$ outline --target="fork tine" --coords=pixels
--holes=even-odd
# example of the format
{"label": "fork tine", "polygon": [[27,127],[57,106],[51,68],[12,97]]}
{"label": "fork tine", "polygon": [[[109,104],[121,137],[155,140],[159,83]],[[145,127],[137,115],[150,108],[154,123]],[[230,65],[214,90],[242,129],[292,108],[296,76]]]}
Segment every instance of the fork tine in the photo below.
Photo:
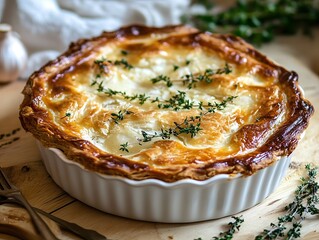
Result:
{"label": "fork tine", "polygon": [[14,199],[23,205],[27,211],[28,211],[33,222],[36,228],[41,235],[44,239],[49,240],[57,240],[57,239],[46,224],[41,218],[33,209],[24,197],[19,189],[13,185],[11,183],[6,176],[6,175],[1,167],[0,168],[0,196],[5,196],[9,199]]}

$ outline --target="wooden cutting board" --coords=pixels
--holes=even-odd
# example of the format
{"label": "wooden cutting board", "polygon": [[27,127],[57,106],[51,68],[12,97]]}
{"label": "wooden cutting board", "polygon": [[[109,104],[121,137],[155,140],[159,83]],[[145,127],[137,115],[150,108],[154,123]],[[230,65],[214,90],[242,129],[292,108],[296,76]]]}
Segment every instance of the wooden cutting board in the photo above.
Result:
{"label": "wooden cutting board", "polygon": [[[130,240],[134,239],[141,240],[191,240],[199,238],[206,240],[218,235],[219,231],[224,231],[227,223],[231,221],[231,217],[197,223],[183,224],[164,224],[136,221],[107,214],[90,207],[72,198],[56,185],[51,179],[44,168],[33,137],[22,130],[18,117],[18,110],[22,97],[21,91],[25,83],[20,81],[0,86],[0,134],[5,133],[9,135],[0,141],[0,166],[4,167],[11,181],[21,189],[28,201],[33,205],[66,220],[74,222],[84,227],[96,230],[113,240]],[[284,212],[283,208],[292,200],[294,192],[299,182],[300,177],[305,175],[304,165],[309,162],[319,167],[319,111],[316,111],[312,118],[307,132],[294,153],[291,165],[286,176],[274,193],[260,204],[241,213],[245,220],[240,231],[234,239],[252,239],[272,222],[276,222],[277,217]],[[301,85],[305,91],[307,97],[314,105],[315,109],[319,109],[319,46],[319,38],[309,39],[302,37],[281,38],[275,42],[260,49],[276,61],[299,74]],[[30,239],[36,239],[29,217],[23,209],[5,205],[0,205],[0,232],[10,232],[25,234],[29,234]],[[317,216],[305,221],[302,230],[302,239],[308,240],[313,239],[319,239],[319,217]],[[69,233],[64,232],[52,222],[46,219],[53,230],[60,239],[80,239]],[[0,239],[17,239],[8,235],[0,234]],[[8,145],[1,145],[14,139],[19,138]],[[13,129],[21,129],[12,134]]]}

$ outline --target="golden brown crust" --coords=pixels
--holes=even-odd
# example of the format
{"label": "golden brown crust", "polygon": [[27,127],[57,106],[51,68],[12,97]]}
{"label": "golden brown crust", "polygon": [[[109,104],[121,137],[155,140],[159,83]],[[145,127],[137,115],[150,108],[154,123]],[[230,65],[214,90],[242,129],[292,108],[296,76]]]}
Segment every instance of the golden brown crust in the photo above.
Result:
{"label": "golden brown crust", "polygon": [[[294,72],[290,72],[274,63],[238,37],[230,35],[223,35],[199,32],[195,29],[182,26],[171,26],[163,28],[151,28],[140,26],[128,26],[113,32],[105,32],[101,36],[72,43],[67,51],[55,60],[48,63],[30,77],[23,91],[25,97],[20,109],[20,119],[23,127],[30,132],[47,147],[55,147],[61,149],[69,159],[81,163],[85,168],[105,174],[124,176],[136,180],[154,178],[169,182],[187,178],[204,180],[221,173],[235,174],[240,173],[248,175],[268,166],[283,156],[288,156],[295,148],[302,133],[306,128],[313,111],[312,105],[304,99],[298,85],[298,75]],[[234,114],[227,116],[221,112],[205,116],[202,122],[203,131],[202,136],[187,139],[188,143],[197,147],[188,147],[183,142],[170,139],[155,141],[151,145],[129,156],[103,150],[95,144],[79,136],[80,126],[98,133],[105,127],[104,122],[111,118],[111,112],[107,109],[97,111],[93,103],[87,104],[90,96],[76,90],[76,80],[72,79],[91,71],[96,71],[97,66],[93,63],[103,47],[114,44],[116,49],[123,47],[134,54],[127,57],[132,62],[137,63],[142,57],[157,56],[160,50],[174,51],[178,49],[194,52],[203,48],[206,55],[217,57],[233,66],[236,70],[236,76],[217,76],[209,86],[212,89],[219,89],[217,96],[221,99],[231,93],[250,92],[249,97],[255,100],[254,106],[245,110],[245,114]],[[160,119],[163,127],[193,114],[195,110],[183,111],[170,111],[167,116],[153,109],[140,111],[140,105],[134,105],[130,107],[134,113],[129,120],[123,120],[123,125],[128,121],[139,121],[143,119]],[[232,131],[227,122],[240,127],[228,137],[227,146],[219,147],[207,147],[211,143],[219,143],[223,131],[227,133]],[[240,82],[238,76],[245,75],[259,76],[262,81],[262,86]],[[85,107],[85,114],[77,119],[76,124],[63,117],[67,110],[81,111]],[[107,76],[113,72],[112,66],[106,64],[101,71]],[[143,43],[145,39],[153,39],[150,44]],[[197,86],[204,91],[208,86]],[[198,147],[202,142],[205,147]],[[63,100],[66,95],[69,99]]]}

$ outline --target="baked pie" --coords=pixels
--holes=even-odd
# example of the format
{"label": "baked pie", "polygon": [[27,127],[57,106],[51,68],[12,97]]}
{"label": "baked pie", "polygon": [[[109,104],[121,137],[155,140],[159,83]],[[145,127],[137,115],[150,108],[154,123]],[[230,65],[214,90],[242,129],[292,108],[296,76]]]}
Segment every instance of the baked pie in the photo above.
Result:
{"label": "baked pie", "polygon": [[68,50],[56,59],[48,63],[30,77],[23,91],[24,99],[20,108],[20,119],[24,129],[32,133],[44,146],[61,150],[69,160],[79,163],[87,170],[110,176],[120,176],[134,180],[157,179],[166,182],[175,182],[182,179],[206,180],[219,174],[242,175],[251,175],[260,170],[291,154],[308,124],[314,108],[304,97],[298,82],[298,75],[275,63],[241,39],[231,35],[213,34],[185,26],[171,26],[160,28],[153,28],[142,26],[128,26],[113,32],[104,32],[100,36],[89,39],[83,39],[71,44]]}

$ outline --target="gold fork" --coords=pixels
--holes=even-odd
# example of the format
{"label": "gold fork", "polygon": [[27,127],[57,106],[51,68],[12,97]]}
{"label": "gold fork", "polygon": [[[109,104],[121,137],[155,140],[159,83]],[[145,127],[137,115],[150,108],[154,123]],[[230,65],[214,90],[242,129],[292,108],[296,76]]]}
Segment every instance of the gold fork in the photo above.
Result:
{"label": "gold fork", "polygon": [[46,224],[41,218],[33,209],[24,197],[19,189],[16,187],[9,181],[1,167],[0,168],[0,196],[6,197],[8,199],[13,199],[21,204],[28,212],[29,213],[34,225],[35,225],[36,229],[42,237],[46,240],[59,240],[54,235]]}

